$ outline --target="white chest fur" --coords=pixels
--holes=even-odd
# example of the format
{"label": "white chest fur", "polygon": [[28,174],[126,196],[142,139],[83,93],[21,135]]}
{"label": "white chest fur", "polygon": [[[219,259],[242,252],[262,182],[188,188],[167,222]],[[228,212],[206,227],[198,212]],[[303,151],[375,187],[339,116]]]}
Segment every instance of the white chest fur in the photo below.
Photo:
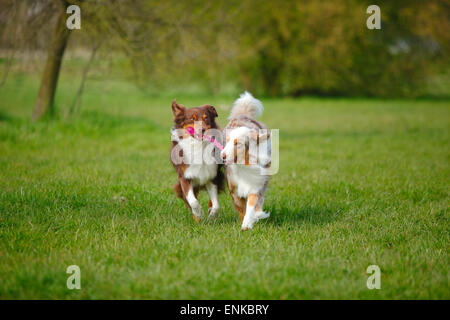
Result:
{"label": "white chest fur", "polygon": [[214,144],[213,145],[207,141],[202,141],[189,137],[184,139],[180,139],[178,142],[183,151],[184,159],[185,163],[189,164],[189,165],[184,174],[184,178],[192,180],[194,184],[202,186],[217,176],[217,168],[218,166],[213,155]]}
{"label": "white chest fur", "polygon": [[232,164],[227,167],[228,172],[227,176],[236,187],[236,191],[239,197],[246,198],[249,194],[254,193],[259,193],[268,179],[268,177],[264,175],[261,175],[260,167],[256,165],[252,166],[247,166],[240,164]]}

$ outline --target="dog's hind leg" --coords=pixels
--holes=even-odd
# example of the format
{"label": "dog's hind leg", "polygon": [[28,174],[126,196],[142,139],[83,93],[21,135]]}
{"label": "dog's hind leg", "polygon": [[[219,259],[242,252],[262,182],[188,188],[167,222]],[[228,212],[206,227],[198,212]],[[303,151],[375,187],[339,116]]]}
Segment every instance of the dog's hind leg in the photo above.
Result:
{"label": "dog's hind leg", "polygon": [[246,205],[246,201],[244,198],[240,198],[237,194],[233,193],[231,193],[233,200],[235,208],[238,212],[242,223],[243,220],[245,215]]}
{"label": "dog's hind leg", "polygon": [[219,210],[220,206],[218,196],[218,187],[213,182],[209,182],[206,186],[207,191],[210,198],[208,212],[209,216],[207,217],[211,218],[215,218]]}
{"label": "dog's hind leg", "polygon": [[233,200],[234,206],[235,208],[238,212],[241,219],[241,224],[243,220],[245,215],[246,205],[246,201],[245,199],[238,196],[236,192],[236,187],[229,179],[228,182],[228,187]]}
{"label": "dog's hind leg", "polygon": [[184,195],[182,188],[180,183],[177,183],[173,188],[177,196],[178,197],[182,199],[185,203],[188,208],[192,211],[192,210],[185,196]]}

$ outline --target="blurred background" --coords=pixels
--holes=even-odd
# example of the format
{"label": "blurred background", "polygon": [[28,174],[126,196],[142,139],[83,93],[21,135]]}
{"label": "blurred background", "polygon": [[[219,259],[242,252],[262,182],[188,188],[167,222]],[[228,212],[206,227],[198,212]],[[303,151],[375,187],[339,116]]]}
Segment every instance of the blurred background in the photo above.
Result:
{"label": "blurred background", "polygon": [[[80,106],[84,86],[92,82],[99,84],[114,81],[125,81],[152,95],[235,95],[246,89],[259,96],[312,96],[404,97],[411,98],[426,97],[445,98],[450,96],[450,66],[449,61],[450,31],[450,2],[445,0],[413,1],[376,1],[381,10],[381,30],[370,30],[365,26],[368,15],[365,10],[373,1],[354,0],[292,1],[229,0],[205,1],[131,1],[97,0],[76,1],[32,0],[23,1],[1,0],[0,5],[0,86],[19,73],[38,77],[42,86],[50,86],[46,94],[43,88],[36,104],[35,119],[46,113],[46,105],[52,105],[52,82],[57,82],[59,72],[70,77],[73,96],[65,108],[66,113],[74,112]],[[81,7],[81,29],[71,31],[64,27],[68,15],[65,10],[70,3]],[[53,61],[60,59],[64,60],[60,66]]]}

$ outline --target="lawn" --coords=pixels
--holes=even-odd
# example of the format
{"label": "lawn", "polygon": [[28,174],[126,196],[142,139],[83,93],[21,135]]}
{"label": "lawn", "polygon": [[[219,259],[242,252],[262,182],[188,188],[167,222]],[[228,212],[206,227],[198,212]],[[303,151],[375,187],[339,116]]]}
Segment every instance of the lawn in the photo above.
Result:
{"label": "lawn", "polygon": [[[60,114],[56,119],[33,124],[29,121],[39,83],[34,77],[13,75],[0,90],[0,298],[5,299],[301,299],[450,299],[449,278],[449,219],[450,101],[441,100],[317,99],[262,99],[266,109],[261,121],[280,131],[280,170],[270,181],[265,207],[272,217],[258,223],[252,231],[241,232],[239,219],[227,190],[220,198],[222,208],[218,221],[196,224],[182,201],[170,191],[177,178],[169,161],[172,94],[141,91],[124,82],[88,81],[79,113],[68,118],[63,115],[75,95],[77,83],[67,76],[61,78],[56,101]],[[234,96],[208,96],[184,95],[175,98],[186,107],[209,103],[217,107],[220,125],[224,126]],[[81,270],[81,290],[68,290],[66,267],[77,264]],[[368,265],[381,267],[381,290],[369,290],[366,285]],[[207,197],[204,192],[200,200],[206,208]]]}

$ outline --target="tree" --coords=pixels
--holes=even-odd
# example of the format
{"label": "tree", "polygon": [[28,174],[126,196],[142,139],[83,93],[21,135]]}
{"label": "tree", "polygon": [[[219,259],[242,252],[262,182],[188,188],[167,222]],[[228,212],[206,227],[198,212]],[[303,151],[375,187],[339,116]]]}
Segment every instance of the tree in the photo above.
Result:
{"label": "tree", "polygon": [[39,91],[33,112],[32,119],[34,121],[38,120],[47,115],[52,113],[53,111],[54,98],[55,94],[62,61],[65,49],[66,48],[70,33],[70,29],[66,28],[66,21],[67,17],[66,12],[67,4],[65,1],[62,1],[57,5],[58,9],[57,18],[47,58],[42,77]]}
{"label": "tree", "polygon": [[[31,0],[27,1],[1,0],[0,5],[0,54],[7,53],[2,82],[10,70],[14,70],[14,62],[37,56],[35,66],[42,66],[41,51],[48,51],[39,91],[33,114],[34,121],[54,111],[53,102],[63,55],[70,35],[70,49],[95,48],[82,74],[82,81],[71,110],[77,111],[89,68],[99,45],[98,62],[92,66],[113,66],[121,78],[132,80],[143,88],[179,90],[196,87],[214,93],[224,90],[242,91],[246,89],[258,95],[309,95],[419,96],[425,91],[426,81],[437,75],[448,75],[450,40],[447,30],[450,22],[447,1],[437,0],[410,0],[386,1],[381,4],[382,30],[368,30],[366,26],[368,0],[350,0],[342,2],[331,0],[278,1],[254,0],[218,0],[214,1],[144,0],[125,1],[117,0]],[[82,31],[71,33],[65,26],[66,8],[69,1],[74,4],[82,4]]]}

